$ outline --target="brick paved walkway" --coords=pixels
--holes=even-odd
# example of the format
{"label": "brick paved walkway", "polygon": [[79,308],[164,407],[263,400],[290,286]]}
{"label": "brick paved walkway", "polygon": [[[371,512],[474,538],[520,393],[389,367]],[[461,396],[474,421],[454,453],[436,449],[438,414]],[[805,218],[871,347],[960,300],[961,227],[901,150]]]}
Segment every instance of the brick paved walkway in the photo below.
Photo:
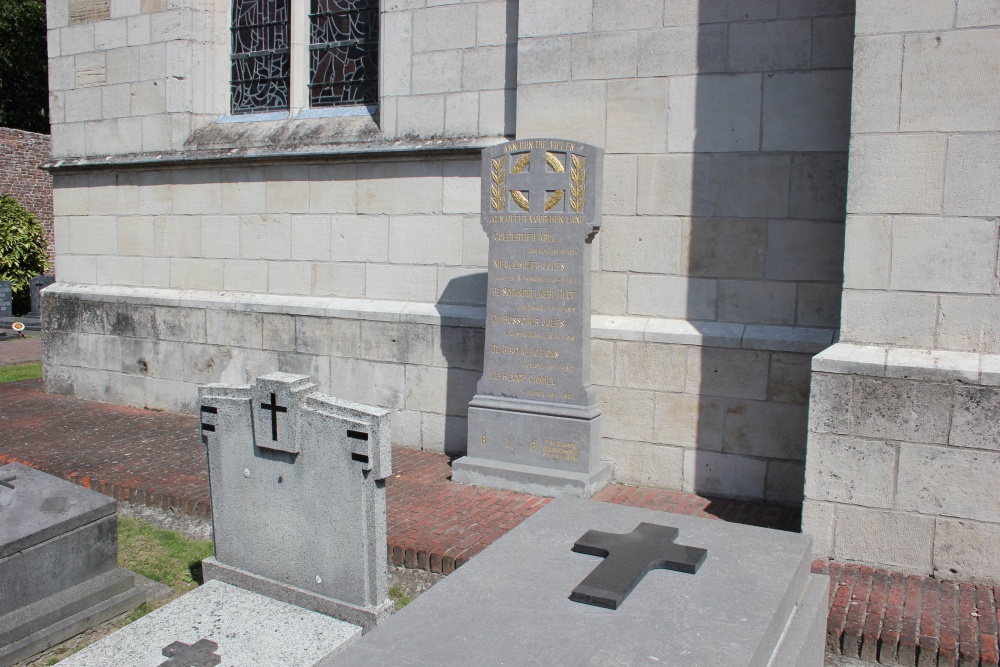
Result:
{"label": "brick paved walkway", "polygon": [[0,366],[41,360],[41,338],[36,336],[20,338],[12,331],[8,330],[6,336],[0,337]]}
{"label": "brick paved walkway", "polygon": [[[121,407],[44,394],[39,380],[0,384],[0,463],[19,461],[120,499],[200,516],[209,516],[207,467],[195,417]],[[997,667],[998,587],[955,583],[817,560],[812,570],[831,574],[827,651],[891,665]],[[394,563],[448,574],[547,503],[549,499],[450,483],[450,462],[445,456],[397,447],[393,453],[394,473],[387,483],[389,549]],[[795,510],[647,488],[614,485],[597,494],[597,500],[786,530],[798,530],[799,514]]]}

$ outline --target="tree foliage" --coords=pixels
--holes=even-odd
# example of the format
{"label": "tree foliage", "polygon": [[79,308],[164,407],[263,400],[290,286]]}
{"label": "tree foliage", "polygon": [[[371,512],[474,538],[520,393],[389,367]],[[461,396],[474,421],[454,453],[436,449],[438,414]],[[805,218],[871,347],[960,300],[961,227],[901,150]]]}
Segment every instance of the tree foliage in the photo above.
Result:
{"label": "tree foliage", "polygon": [[0,125],[35,132],[49,134],[46,30],[46,10],[44,0],[0,0]]}
{"label": "tree foliage", "polygon": [[49,267],[47,244],[43,228],[34,215],[22,207],[12,196],[0,196],[0,280],[11,281],[14,294],[16,311],[20,303],[30,302],[30,279],[45,272]]}

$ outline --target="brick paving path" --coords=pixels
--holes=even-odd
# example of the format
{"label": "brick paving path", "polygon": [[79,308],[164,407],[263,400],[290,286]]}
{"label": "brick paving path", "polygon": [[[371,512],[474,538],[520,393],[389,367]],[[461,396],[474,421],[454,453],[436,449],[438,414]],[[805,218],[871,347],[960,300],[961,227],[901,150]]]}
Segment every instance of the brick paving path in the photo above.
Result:
{"label": "brick paving path", "polygon": [[[205,453],[197,433],[197,418],[45,395],[39,379],[14,383],[0,384],[0,463],[19,461],[123,500],[204,517],[210,514]],[[1000,587],[956,583],[818,560],[812,570],[831,575],[827,651],[884,664],[913,666],[998,667],[997,653]],[[448,574],[550,501],[546,498],[451,483],[449,459],[441,455],[396,447],[393,453],[394,473],[387,482],[389,549],[393,563]],[[598,493],[596,500],[785,530],[798,530],[800,514],[796,510],[641,487],[613,485]]]}
{"label": "brick paving path", "polygon": [[18,338],[13,331],[7,331],[7,335],[0,339],[0,366],[37,361],[41,359],[41,338],[36,336],[32,337]]}

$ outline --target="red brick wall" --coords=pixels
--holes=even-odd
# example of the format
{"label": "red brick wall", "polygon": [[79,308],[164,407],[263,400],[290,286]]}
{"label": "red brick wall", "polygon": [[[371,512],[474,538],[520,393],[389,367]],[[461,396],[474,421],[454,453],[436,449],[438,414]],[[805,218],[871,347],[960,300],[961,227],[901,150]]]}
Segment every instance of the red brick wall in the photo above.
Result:
{"label": "red brick wall", "polygon": [[54,237],[52,181],[51,176],[46,172],[36,167],[50,161],[50,137],[47,135],[0,127],[0,195],[10,195],[17,199],[21,205],[34,214],[43,226],[48,244],[50,262],[54,263]]}

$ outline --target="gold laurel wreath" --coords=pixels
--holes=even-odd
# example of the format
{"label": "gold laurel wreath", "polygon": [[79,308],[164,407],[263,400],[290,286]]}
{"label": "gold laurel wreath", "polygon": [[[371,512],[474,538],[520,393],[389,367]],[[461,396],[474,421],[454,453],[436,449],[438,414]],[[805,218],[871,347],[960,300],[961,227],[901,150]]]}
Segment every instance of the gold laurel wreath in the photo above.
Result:
{"label": "gold laurel wreath", "polygon": [[492,173],[491,204],[494,211],[501,211],[505,203],[505,189],[504,185],[505,177],[506,156],[492,159]]}
{"label": "gold laurel wreath", "polygon": [[549,152],[546,152],[545,157],[546,163],[552,168],[554,172],[559,173],[565,173],[565,168],[561,161],[553,154]]}
{"label": "gold laurel wreath", "polygon": [[544,211],[549,211],[553,208],[558,205],[563,198],[565,191],[563,190],[557,190],[550,195],[546,200],[544,207]]}
{"label": "gold laurel wreath", "polygon": [[585,205],[584,195],[585,191],[586,164],[587,158],[575,155],[571,155],[572,163],[570,174],[570,205],[573,210],[578,213],[582,211]]}
{"label": "gold laurel wreath", "polygon": [[525,167],[527,167],[530,163],[530,153],[529,153],[522,156],[513,166],[510,173],[521,173]]}
{"label": "gold laurel wreath", "polygon": [[511,194],[512,198],[523,210],[528,211],[530,208],[530,203],[528,199],[522,192],[515,190],[511,190]]}

